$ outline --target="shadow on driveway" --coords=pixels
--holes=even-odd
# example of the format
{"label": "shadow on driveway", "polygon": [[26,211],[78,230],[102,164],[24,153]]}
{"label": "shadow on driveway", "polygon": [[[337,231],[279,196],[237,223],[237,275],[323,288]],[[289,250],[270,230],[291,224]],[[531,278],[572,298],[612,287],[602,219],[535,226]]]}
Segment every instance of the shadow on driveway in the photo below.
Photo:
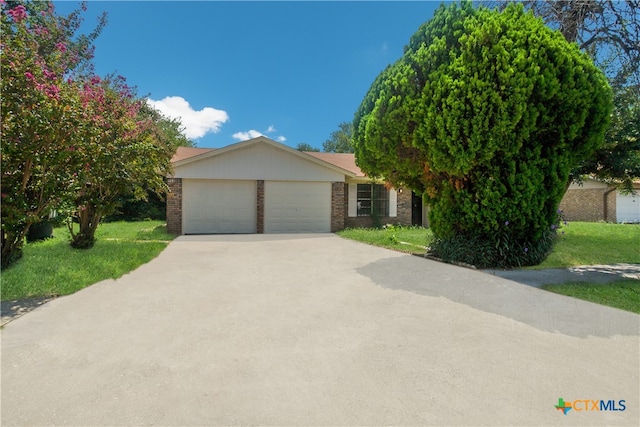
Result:
{"label": "shadow on driveway", "polygon": [[369,278],[379,286],[390,289],[405,291],[432,297],[443,297],[470,307],[516,320],[543,331],[560,333],[565,335],[583,338],[590,336],[609,337],[617,335],[628,336],[637,336],[640,331],[640,315],[548,292],[528,286],[523,286],[512,281],[479,271],[415,257],[408,256],[381,259],[359,268],[357,272]]}

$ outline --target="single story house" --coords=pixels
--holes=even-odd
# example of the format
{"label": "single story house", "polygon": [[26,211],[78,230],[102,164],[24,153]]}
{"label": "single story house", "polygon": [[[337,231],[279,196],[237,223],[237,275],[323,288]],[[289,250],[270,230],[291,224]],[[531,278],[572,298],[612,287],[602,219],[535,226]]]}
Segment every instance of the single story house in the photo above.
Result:
{"label": "single story house", "polygon": [[640,223],[640,182],[634,182],[635,194],[624,194],[614,187],[595,179],[587,178],[581,185],[572,183],[560,204],[560,208],[563,212],[565,219],[572,221],[584,221],[595,222],[599,221],[623,223]]}
{"label": "single story house", "polygon": [[356,166],[354,154],[301,152],[260,135],[256,138],[230,145],[219,149],[180,147],[172,159],[173,173],[168,179],[167,216],[167,231],[178,234],[333,232],[349,227],[368,227],[378,224],[423,224],[422,200],[408,189],[386,187],[383,182],[370,179]]}

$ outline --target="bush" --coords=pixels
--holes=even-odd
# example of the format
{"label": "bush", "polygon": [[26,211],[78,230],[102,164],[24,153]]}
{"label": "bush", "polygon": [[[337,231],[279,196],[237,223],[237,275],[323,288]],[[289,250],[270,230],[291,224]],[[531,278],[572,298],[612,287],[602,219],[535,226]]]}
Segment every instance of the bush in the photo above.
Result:
{"label": "bush", "polygon": [[404,185],[423,195],[430,206],[430,225],[437,240],[435,250],[464,262],[505,267],[540,262],[553,244],[554,216],[568,184],[572,168],[591,155],[602,143],[611,109],[611,92],[605,77],[589,57],[519,5],[511,4],[502,12],[485,8],[474,9],[470,1],[442,7],[412,36],[402,58],[382,72],[374,82],[355,115],[353,143],[359,167],[370,176],[381,176],[395,186]]}
{"label": "bush", "polygon": [[150,220],[166,220],[166,207],[165,202],[156,194],[151,191],[148,195],[148,200],[136,200],[132,197],[121,197],[119,201],[119,205],[114,213],[109,215],[104,218],[104,222],[125,221]]}
{"label": "bush", "polygon": [[448,262],[455,262],[469,264],[479,268],[506,268],[530,266],[539,264],[544,261],[551,252],[558,237],[557,233],[563,220],[561,211],[558,211],[555,222],[543,234],[541,238],[534,240],[516,239],[510,229],[510,224],[507,220],[491,240],[474,234],[459,234],[446,237],[437,237],[432,240],[429,254]]}

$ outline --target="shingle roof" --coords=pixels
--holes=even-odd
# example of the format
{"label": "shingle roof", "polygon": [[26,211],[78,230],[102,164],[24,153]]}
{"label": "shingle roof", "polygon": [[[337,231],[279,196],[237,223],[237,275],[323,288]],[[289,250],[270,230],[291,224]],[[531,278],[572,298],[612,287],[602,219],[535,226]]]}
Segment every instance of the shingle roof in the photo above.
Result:
{"label": "shingle roof", "polygon": [[335,153],[313,152],[304,152],[307,154],[338,167],[349,171],[357,175],[355,177],[364,177],[366,176],[356,164],[355,159],[355,155],[352,153]]}
{"label": "shingle roof", "polygon": [[176,152],[171,160],[172,163],[202,154],[215,150],[214,148],[208,148],[186,147],[178,147]]}

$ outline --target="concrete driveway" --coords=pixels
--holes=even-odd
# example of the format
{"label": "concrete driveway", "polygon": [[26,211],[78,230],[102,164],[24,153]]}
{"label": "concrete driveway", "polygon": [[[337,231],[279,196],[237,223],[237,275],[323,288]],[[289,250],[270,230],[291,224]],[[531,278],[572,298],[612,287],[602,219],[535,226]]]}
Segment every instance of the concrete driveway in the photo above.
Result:
{"label": "concrete driveway", "polygon": [[[2,330],[2,425],[547,425],[639,425],[640,316],[557,295],[477,271],[456,267],[323,234],[315,235],[190,236],[177,238],[156,260],[115,281],[105,281],[67,297],[57,299],[12,322]],[[567,401],[615,400],[616,410],[624,399],[625,411],[594,411],[590,403],[580,402],[565,415],[554,408],[560,397]]]}

